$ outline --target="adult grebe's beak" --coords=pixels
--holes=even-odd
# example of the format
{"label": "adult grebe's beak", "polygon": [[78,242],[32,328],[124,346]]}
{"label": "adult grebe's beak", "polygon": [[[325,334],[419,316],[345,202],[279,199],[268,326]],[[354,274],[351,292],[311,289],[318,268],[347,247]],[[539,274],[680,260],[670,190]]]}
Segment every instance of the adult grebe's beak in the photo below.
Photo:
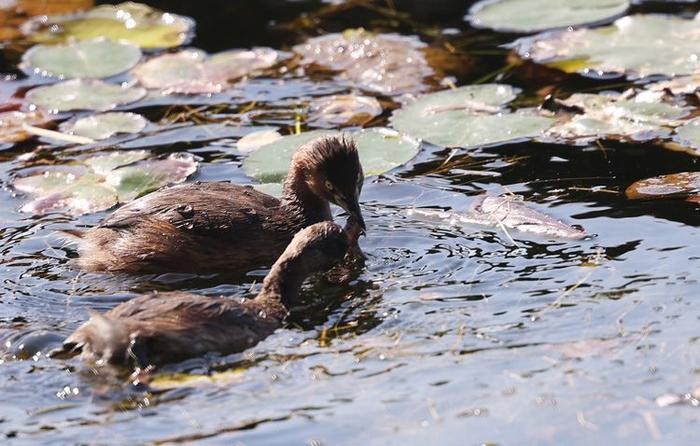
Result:
{"label": "adult grebe's beak", "polygon": [[361,209],[359,203],[359,197],[355,196],[348,200],[343,197],[336,195],[334,198],[337,204],[344,209],[355,222],[359,225],[362,230],[362,234],[364,234],[366,227],[362,214]]}

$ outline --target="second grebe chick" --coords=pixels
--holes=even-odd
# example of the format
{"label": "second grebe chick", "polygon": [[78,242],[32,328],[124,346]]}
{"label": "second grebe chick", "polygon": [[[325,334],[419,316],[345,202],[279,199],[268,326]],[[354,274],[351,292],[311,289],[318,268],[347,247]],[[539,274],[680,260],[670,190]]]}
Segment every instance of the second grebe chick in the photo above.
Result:
{"label": "second grebe chick", "polygon": [[301,146],[293,156],[281,200],[249,187],[223,183],[189,183],[159,190],[127,204],[110,215],[98,226],[83,233],[70,232],[79,237],[79,258],[75,261],[81,269],[88,271],[109,271],[134,273],[244,271],[271,264],[283,251],[294,235],[301,229],[315,223],[332,219],[329,202],[340,206],[364,228],[364,223],[359,205],[359,198],[364,178],[356,147],[352,140],[341,136],[329,136],[316,139]]}
{"label": "second grebe chick", "polygon": [[256,344],[280,327],[290,308],[296,304],[303,280],[310,274],[327,270],[341,261],[353,242],[339,226],[331,222],[321,222],[299,232],[276,262],[264,280],[261,290],[255,299],[243,301],[210,297],[179,292],[162,293],[143,295],[123,303],[103,314],[93,314],[90,320],[77,329],[65,342],[62,349],[52,352],[52,356],[79,353],[83,359],[100,363],[122,364],[129,363],[142,367],[175,362],[213,352],[228,354],[242,351]]}

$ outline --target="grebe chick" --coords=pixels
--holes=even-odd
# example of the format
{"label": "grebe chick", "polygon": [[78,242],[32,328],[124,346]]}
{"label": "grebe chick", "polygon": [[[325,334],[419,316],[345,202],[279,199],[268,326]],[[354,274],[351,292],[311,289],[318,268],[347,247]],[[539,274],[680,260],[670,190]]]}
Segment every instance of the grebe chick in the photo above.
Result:
{"label": "grebe chick", "polygon": [[356,147],[352,140],[341,136],[329,136],[316,139],[301,146],[293,157],[280,200],[249,187],[220,182],[184,184],[167,188],[151,193],[124,206],[105,218],[100,225],[85,232],[71,232],[78,240],[79,258],[75,261],[82,270],[136,273],[242,271],[272,264],[299,230],[315,223],[332,219],[329,202],[339,205],[364,228],[364,223],[359,205],[359,198],[364,178]]}
{"label": "grebe chick", "polygon": [[98,363],[131,364],[142,367],[176,362],[210,352],[228,354],[242,351],[256,344],[280,327],[290,308],[296,304],[303,280],[310,274],[327,270],[342,260],[353,242],[337,224],[323,221],[306,228],[298,233],[270,270],[257,297],[243,301],[177,292],[161,293],[143,295],[123,303],[103,314],[92,314],[91,318],[68,337],[61,348],[52,352],[50,356],[62,356],[80,353],[82,359]]}

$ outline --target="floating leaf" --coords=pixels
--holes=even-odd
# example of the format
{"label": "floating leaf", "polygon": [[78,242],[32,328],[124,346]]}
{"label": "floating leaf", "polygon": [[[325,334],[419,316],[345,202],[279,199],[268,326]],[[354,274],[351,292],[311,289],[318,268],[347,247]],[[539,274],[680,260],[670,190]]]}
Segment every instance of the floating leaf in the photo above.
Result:
{"label": "floating leaf", "polygon": [[[690,20],[672,16],[650,14],[629,16],[616,20],[613,25],[599,28],[545,33],[518,41],[517,45],[519,54],[538,63],[547,63],[569,72],[576,71],[589,75],[602,75],[606,73],[616,73],[625,74],[630,78],[644,77],[652,75],[664,75],[671,76],[695,74],[700,72],[700,58],[696,57],[700,43],[700,16]],[[578,63],[567,66],[566,61],[575,61]]]}
{"label": "floating leaf", "polygon": [[[388,129],[378,128],[372,128],[354,132],[346,133],[346,135],[353,138],[357,144],[360,160],[366,175],[378,175],[408,162],[418,153],[419,143]],[[285,136],[274,142],[260,148],[244,160],[243,167],[246,174],[264,183],[282,183],[287,174],[288,169],[293,153],[302,145],[312,140],[323,136],[339,134],[333,131],[317,130],[295,135]]]}
{"label": "floating leaf", "polygon": [[553,124],[554,120],[549,117],[535,115],[525,112],[511,113],[502,106],[515,98],[518,91],[509,85],[493,84],[483,84],[458,88],[425,95],[419,98],[413,103],[395,111],[391,118],[392,127],[405,134],[439,145],[451,147],[470,147],[501,143],[523,138],[529,138],[539,136]]}
{"label": "floating leaf", "polygon": [[281,56],[277,51],[267,48],[256,48],[252,50],[234,50],[216,54],[210,58],[203,51],[192,49],[184,50],[177,53],[165,54],[151,59],[135,68],[132,73],[144,87],[151,89],[160,89],[164,94],[175,93],[190,94],[217,93],[230,86],[230,81],[240,78],[254,71],[270,67],[279,62]]}
{"label": "floating leaf", "polygon": [[38,43],[54,43],[72,40],[89,40],[99,37],[103,37],[116,41],[125,40],[143,48],[166,48],[179,46],[187,41],[195,23],[189,18],[159,11],[140,3],[127,2],[116,5],[101,5],[90,10],[72,15],[42,16],[31,19],[22,26],[22,31],[31,40]]}
{"label": "floating leaf", "polygon": [[412,209],[408,214],[448,221],[452,223],[459,223],[483,225],[494,227],[515,229],[519,231],[558,238],[579,239],[589,236],[585,230],[578,226],[571,226],[529,207],[518,197],[502,197],[482,196],[475,203],[469,211],[461,213],[421,209]]}
{"label": "floating leaf", "polygon": [[121,152],[87,158],[84,163],[67,166],[54,166],[52,170],[14,179],[13,187],[17,190],[37,197],[23,206],[20,211],[38,214],[56,211],[60,211],[73,215],[81,215],[107,209],[121,202],[128,201],[163,186],[181,182],[196,171],[197,164],[190,154],[172,154],[167,159],[142,161],[149,153],[145,151]]}
{"label": "floating leaf", "polygon": [[350,125],[361,126],[367,123],[382,113],[382,108],[379,102],[376,98],[367,96],[345,95],[335,95],[317,98],[312,101],[309,106],[309,113],[308,122],[315,125],[334,126]]}
{"label": "floating leaf", "polygon": [[283,137],[275,130],[259,130],[246,135],[237,141],[236,146],[239,151],[245,153],[249,153],[255,151],[260,147],[271,143]]}
{"label": "floating leaf", "polygon": [[92,169],[96,173],[102,175],[107,175],[112,171],[120,167],[128,165],[147,158],[151,154],[145,150],[135,150],[133,151],[114,152],[107,155],[101,155],[88,158],[84,160],[84,163]]}
{"label": "floating leaf", "polygon": [[104,111],[117,106],[134,102],[144,97],[146,93],[146,89],[111,84],[96,80],[85,80],[75,79],[47,86],[38,87],[29,91],[26,96],[27,101],[36,106],[54,112],[60,112],[76,110],[91,110]]}
{"label": "floating leaf", "polygon": [[26,112],[13,111],[0,113],[0,143],[12,143],[24,141],[33,135],[27,132],[23,125],[27,124],[35,127],[46,126],[50,121],[49,117],[41,112]]}
{"label": "floating leaf", "polygon": [[165,159],[143,161],[133,165],[119,168],[109,173],[105,181],[115,189],[121,202],[129,201],[166,185],[180,183],[197,170],[197,164],[191,155],[174,154]]}
{"label": "floating leaf", "polygon": [[341,71],[339,77],[360,88],[388,95],[423,91],[428,88],[424,82],[426,77],[432,76],[434,72],[427,62],[421,50],[425,45],[416,38],[392,34],[374,34],[361,29],[350,29],[342,33],[330,34],[311,39],[305,43],[294,47],[294,51],[304,57],[303,63],[320,65],[334,71]]}
{"label": "floating leaf", "polygon": [[694,75],[692,76],[684,76],[678,77],[665,81],[658,82],[647,85],[646,88],[651,91],[669,91],[673,94],[677,95],[684,94],[692,94],[700,89],[700,75]]}
{"label": "floating leaf", "polygon": [[141,131],[145,128],[147,121],[143,116],[134,113],[124,112],[111,112],[84,117],[77,120],[65,123],[60,126],[62,132],[74,135],[90,138],[94,140],[99,140],[106,139],[118,133],[137,133]]}
{"label": "floating leaf", "polygon": [[612,19],[624,13],[629,7],[629,0],[483,0],[473,5],[466,17],[473,26],[494,29],[498,31],[527,33],[541,31],[549,29],[598,23]]}
{"label": "floating leaf", "polygon": [[73,42],[63,45],[37,45],[33,47],[23,55],[21,67],[24,71],[44,76],[49,76],[63,78],[102,78],[112,76],[127,71],[136,65],[142,56],[139,47],[127,42],[117,42],[101,38],[82,42]]}
{"label": "floating leaf", "polygon": [[629,199],[657,199],[681,197],[685,197],[700,194],[700,172],[684,172],[680,173],[659,176],[638,181],[629,186],[625,191],[626,195]]}
{"label": "floating leaf", "polygon": [[689,147],[700,151],[700,118],[696,118],[675,129],[676,131],[676,135],[674,139],[679,143],[685,147]]}
{"label": "floating leaf", "polygon": [[692,109],[655,101],[649,102],[642,96],[627,99],[622,95],[581,94],[574,95],[558,102],[568,107],[577,107],[584,112],[579,115],[574,115],[571,119],[558,124],[548,130],[548,134],[563,138],[596,137],[630,137],[635,140],[651,139],[656,137],[669,135],[670,128],[681,124],[680,119],[688,115]]}

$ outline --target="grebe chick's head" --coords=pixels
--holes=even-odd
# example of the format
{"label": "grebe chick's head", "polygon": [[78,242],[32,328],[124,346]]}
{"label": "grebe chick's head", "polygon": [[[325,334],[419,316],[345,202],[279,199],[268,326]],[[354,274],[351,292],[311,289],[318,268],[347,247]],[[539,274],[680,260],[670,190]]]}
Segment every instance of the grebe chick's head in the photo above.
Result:
{"label": "grebe chick's head", "polygon": [[277,263],[295,264],[297,272],[304,275],[327,270],[341,262],[347,253],[350,246],[350,240],[344,230],[338,225],[332,222],[321,222],[303,229],[296,234]]}
{"label": "grebe chick's head", "polygon": [[303,166],[306,173],[305,181],[310,190],[316,195],[343,208],[350,216],[355,218],[364,230],[365,225],[359,204],[359,198],[364,180],[363,172],[355,142],[351,139],[343,135],[322,137],[309,142],[301,147],[295,154],[292,161],[293,165]]}

